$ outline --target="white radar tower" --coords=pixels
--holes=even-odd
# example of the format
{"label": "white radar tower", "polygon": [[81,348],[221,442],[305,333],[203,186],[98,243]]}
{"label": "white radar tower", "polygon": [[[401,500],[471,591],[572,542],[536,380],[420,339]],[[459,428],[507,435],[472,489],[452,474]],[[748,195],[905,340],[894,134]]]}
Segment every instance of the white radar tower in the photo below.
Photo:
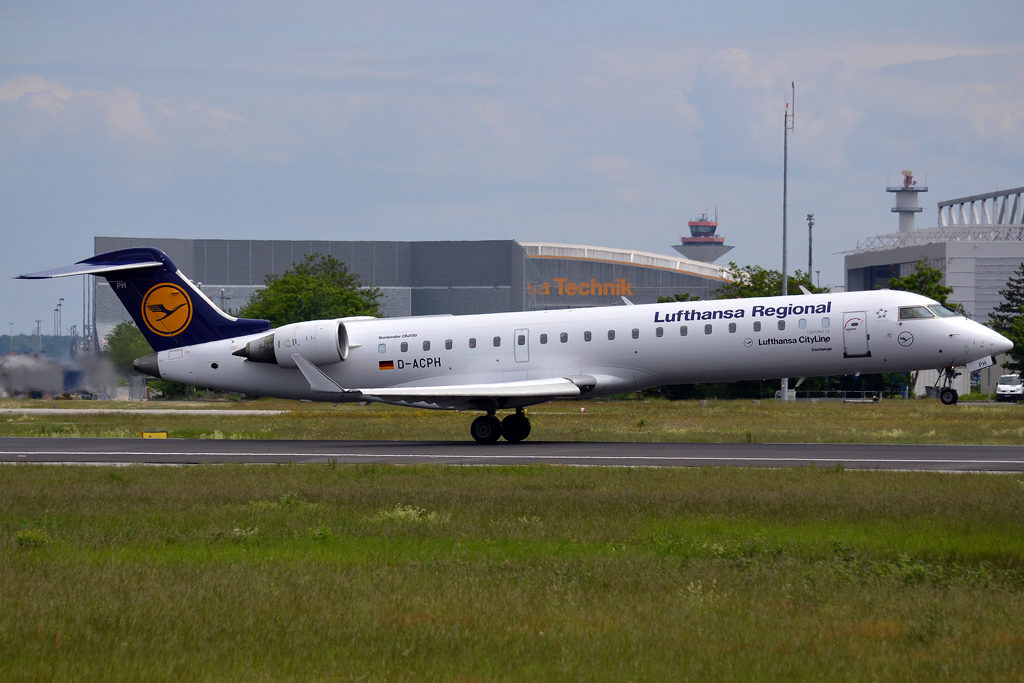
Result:
{"label": "white radar tower", "polygon": [[902,185],[887,187],[885,191],[896,194],[895,206],[890,211],[899,214],[899,232],[903,233],[915,231],[915,214],[923,210],[918,204],[918,193],[929,191],[927,186],[919,186],[913,178],[912,170],[904,170],[900,172],[903,177]]}

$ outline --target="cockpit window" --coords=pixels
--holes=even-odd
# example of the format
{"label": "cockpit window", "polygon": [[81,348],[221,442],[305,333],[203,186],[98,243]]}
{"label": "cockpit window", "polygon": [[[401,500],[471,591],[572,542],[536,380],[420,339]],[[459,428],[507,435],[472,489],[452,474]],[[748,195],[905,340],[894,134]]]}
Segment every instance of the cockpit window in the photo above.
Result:
{"label": "cockpit window", "polygon": [[932,305],[927,308],[939,317],[956,317],[959,315],[952,310],[944,306],[940,305]]}
{"label": "cockpit window", "polygon": [[899,316],[900,320],[927,318],[935,317],[934,315],[926,306],[911,306],[909,307],[901,307],[899,310]]}

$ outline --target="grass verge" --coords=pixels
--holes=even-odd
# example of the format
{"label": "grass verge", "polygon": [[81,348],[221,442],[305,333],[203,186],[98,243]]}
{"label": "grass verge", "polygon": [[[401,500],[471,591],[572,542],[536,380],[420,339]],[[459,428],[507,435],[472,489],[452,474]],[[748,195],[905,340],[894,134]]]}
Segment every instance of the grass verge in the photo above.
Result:
{"label": "grass verge", "polygon": [[[639,401],[566,401],[540,405],[530,410],[534,439],[551,441],[597,441],[871,443],[964,444],[1020,445],[1024,440],[1024,408],[1013,404],[965,404],[944,407],[936,400],[887,400],[877,404],[816,403],[736,400],[732,401]],[[0,414],[0,436],[136,437],[140,431],[167,431],[171,438],[418,440],[469,440],[468,426],[475,414],[419,410],[379,405],[317,404],[272,399],[199,404],[215,408],[289,411],[281,415],[148,415],[128,405],[121,413],[60,415]],[[81,407],[86,402],[11,402],[3,402],[0,407]],[[154,402],[146,406],[166,409],[179,405],[173,402]],[[117,406],[111,402],[89,402],[93,406],[109,408]]]}
{"label": "grass verge", "polygon": [[812,468],[783,470],[333,465],[309,466],[206,466],[182,468],[5,467],[0,493],[0,679],[17,681],[182,680],[921,680],[1019,680],[1024,653],[1024,476],[875,473]]}

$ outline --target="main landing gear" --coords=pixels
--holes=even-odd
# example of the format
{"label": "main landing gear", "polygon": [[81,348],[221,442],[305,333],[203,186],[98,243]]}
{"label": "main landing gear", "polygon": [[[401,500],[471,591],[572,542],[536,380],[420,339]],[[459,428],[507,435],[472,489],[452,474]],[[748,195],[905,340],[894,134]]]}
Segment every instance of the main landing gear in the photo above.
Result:
{"label": "main landing gear", "polygon": [[522,408],[517,408],[515,414],[509,415],[500,421],[491,410],[487,415],[476,418],[471,425],[471,434],[477,443],[493,443],[502,437],[511,442],[518,442],[528,437],[531,431],[531,424]]}
{"label": "main landing gear", "polygon": [[958,392],[952,386],[954,379],[962,373],[957,372],[953,366],[949,366],[941,371],[942,380],[942,384],[939,390],[939,398],[942,404],[947,405],[953,405],[957,403],[958,399]]}

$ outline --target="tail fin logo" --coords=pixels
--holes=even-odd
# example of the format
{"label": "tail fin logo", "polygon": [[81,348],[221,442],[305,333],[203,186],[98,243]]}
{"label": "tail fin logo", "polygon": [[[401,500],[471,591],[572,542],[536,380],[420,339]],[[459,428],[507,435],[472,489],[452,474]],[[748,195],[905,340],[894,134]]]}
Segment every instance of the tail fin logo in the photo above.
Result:
{"label": "tail fin logo", "polygon": [[155,334],[166,337],[177,335],[186,329],[191,321],[193,310],[192,302],[184,289],[173,283],[164,282],[151,287],[142,299],[142,317],[147,327]]}

